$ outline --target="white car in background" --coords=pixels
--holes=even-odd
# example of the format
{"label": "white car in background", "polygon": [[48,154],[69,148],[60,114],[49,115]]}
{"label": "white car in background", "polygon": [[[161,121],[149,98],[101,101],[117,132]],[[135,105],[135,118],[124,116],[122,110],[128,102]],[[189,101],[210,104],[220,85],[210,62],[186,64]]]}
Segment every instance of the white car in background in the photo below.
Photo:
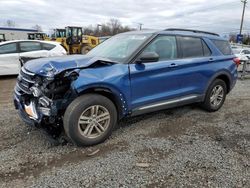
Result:
{"label": "white car in background", "polygon": [[243,60],[247,61],[245,60],[250,60],[250,49],[238,48],[232,48],[233,52],[240,60],[245,61]]}
{"label": "white car in background", "polygon": [[19,74],[20,68],[21,70],[21,65],[20,58],[24,57],[31,58],[49,57],[56,56],[62,56],[67,55],[67,53],[65,49],[57,42],[48,41],[28,40],[16,40],[12,41],[0,42],[0,75],[12,75]]}

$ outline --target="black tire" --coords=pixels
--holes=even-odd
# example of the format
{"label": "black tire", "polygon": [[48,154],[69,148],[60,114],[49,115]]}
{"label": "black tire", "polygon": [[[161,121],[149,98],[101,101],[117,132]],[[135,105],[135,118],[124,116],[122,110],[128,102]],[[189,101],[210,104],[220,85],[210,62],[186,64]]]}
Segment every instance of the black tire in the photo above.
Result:
{"label": "black tire", "polygon": [[[79,146],[88,146],[97,144],[102,142],[108,138],[111,134],[113,129],[115,126],[117,122],[117,111],[115,106],[112,101],[105,97],[101,95],[95,94],[86,94],[77,98],[68,106],[64,115],[63,122],[66,135],[69,137],[72,142]],[[81,133],[78,123],[80,117],[84,111],[94,105],[98,105],[105,108],[108,112],[110,116],[109,122],[107,127],[103,133],[99,136],[95,138],[90,138],[86,137],[82,134]]]}
{"label": "black tire", "polygon": [[[220,109],[222,106],[226,98],[227,91],[227,87],[225,82],[224,81],[220,79],[217,79],[213,81],[210,85],[206,93],[205,99],[203,103],[201,104],[202,108],[210,112],[214,112]],[[214,105],[211,103],[211,99],[212,93],[215,87],[219,87],[221,86],[223,90],[223,97],[221,97],[221,100],[219,104],[218,105]]]}
{"label": "black tire", "polygon": [[89,46],[82,46],[81,50],[81,54],[87,54],[92,48]]}

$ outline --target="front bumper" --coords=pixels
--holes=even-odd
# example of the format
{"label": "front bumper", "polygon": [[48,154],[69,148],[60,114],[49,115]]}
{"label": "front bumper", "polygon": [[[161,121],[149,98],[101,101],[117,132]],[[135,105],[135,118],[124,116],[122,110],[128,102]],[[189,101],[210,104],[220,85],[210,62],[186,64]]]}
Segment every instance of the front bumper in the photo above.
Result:
{"label": "front bumper", "polygon": [[18,110],[18,114],[21,119],[27,124],[31,126],[34,126],[40,124],[41,121],[33,119],[31,119],[29,115],[26,113],[24,108],[22,104],[16,96],[14,96],[14,105],[17,110]]}
{"label": "front bumper", "polygon": [[[24,69],[24,67],[23,66],[20,73],[18,76],[16,85],[14,89],[14,94],[13,98],[15,107],[18,111],[18,113],[22,120],[26,123],[30,125],[35,125],[41,123],[42,118],[42,114],[38,113],[35,115],[37,116],[31,117],[25,110],[25,105],[27,108],[27,105],[31,104],[31,102],[35,101],[31,91],[30,92],[30,88],[34,85],[34,78],[35,74],[28,71]],[[34,104],[33,109],[37,112],[37,106],[35,105]]]}

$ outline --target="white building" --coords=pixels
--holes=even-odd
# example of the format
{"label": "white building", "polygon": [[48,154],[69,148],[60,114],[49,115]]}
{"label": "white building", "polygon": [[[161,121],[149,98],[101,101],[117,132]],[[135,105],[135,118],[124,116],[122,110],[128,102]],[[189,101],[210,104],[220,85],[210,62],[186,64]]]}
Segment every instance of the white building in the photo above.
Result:
{"label": "white building", "polygon": [[30,29],[18,28],[14,28],[0,27],[0,34],[4,34],[5,35],[5,39],[8,40],[21,40],[28,39],[28,33],[39,32],[35,29]]}

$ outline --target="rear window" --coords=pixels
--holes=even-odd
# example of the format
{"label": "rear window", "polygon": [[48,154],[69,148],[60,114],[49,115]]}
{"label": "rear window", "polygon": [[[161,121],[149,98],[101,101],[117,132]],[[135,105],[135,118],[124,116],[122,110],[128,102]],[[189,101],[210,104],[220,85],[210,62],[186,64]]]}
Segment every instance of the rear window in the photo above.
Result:
{"label": "rear window", "polygon": [[230,55],[234,54],[232,52],[232,50],[228,41],[220,40],[212,40],[212,41],[215,45],[220,51],[223,55]]}
{"label": "rear window", "polygon": [[50,50],[54,48],[55,47],[57,46],[53,44],[43,43],[42,44],[42,49],[46,50]]}
{"label": "rear window", "polygon": [[205,43],[204,41],[199,38],[193,37],[178,37],[180,43],[182,54],[182,58],[186,58],[197,57],[209,56],[211,53],[209,49]]}

